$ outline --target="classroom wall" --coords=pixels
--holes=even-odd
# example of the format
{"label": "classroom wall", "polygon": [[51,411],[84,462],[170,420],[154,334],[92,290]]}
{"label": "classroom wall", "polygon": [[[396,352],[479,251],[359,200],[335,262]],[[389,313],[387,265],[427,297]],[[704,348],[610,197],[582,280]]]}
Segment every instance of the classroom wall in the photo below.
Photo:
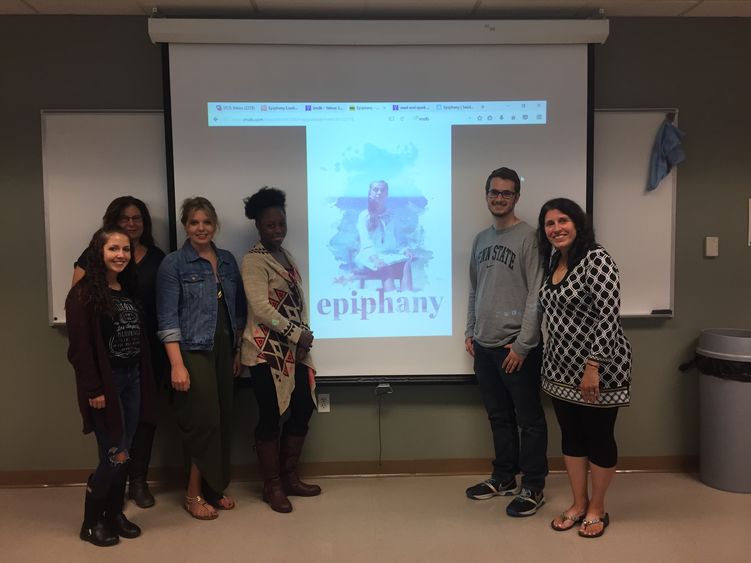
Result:
{"label": "classroom wall", "polygon": [[[698,413],[697,374],[680,374],[677,365],[691,357],[699,329],[710,326],[748,327],[750,318],[751,250],[746,244],[747,202],[751,194],[749,162],[751,119],[747,104],[751,96],[751,76],[745,67],[751,48],[751,19],[611,19],[611,35],[606,44],[596,48],[596,108],[678,106],[688,159],[678,171],[675,318],[661,321],[631,320],[624,322],[634,349],[633,406],[621,412],[617,430],[622,457],[693,456],[697,454]],[[3,235],[0,239],[5,274],[0,277],[0,336],[6,360],[0,369],[0,472],[88,468],[95,461],[94,438],[81,435],[71,367],[67,364],[65,331],[47,326],[44,220],[39,112],[43,109],[161,109],[160,49],[149,42],[145,18],[0,16],[0,124],[0,191],[3,195]],[[490,433],[475,385],[400,385],[383,400],[381,415],[382,456],[384,460],[434,460],[490,458]],[[315,415],[305,460],[312,462],[371,461],[379,459],[378,405],[373,386],[326,386],[331,395],[332,413]],[[239,465],[250,462],[254,409],[251,391],[241,388],[237,398],[234,458]],[[178,465],[181,461],[178,435],[165,405],[155,453],[155,465]],[[720,236],[720,257],[712,260],[701,257],[704,235]],[[560,456],[559,436],[551,410],[546,400],[550,428],[550,456]],[[91,209],[92,217],[99,217],[103,210]],[[633,217],[633,229],[639,229],[639,217]]]}

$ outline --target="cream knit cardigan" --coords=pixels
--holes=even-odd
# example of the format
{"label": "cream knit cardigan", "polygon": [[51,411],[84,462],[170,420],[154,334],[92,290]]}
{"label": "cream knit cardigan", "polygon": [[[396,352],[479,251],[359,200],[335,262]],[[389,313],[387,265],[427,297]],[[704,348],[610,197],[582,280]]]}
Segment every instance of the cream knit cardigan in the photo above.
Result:
{"label": "cream knit cardigan", "polygon": [[[243,333],[241,355],[242,365],[253,366],[266,362],[271,369],[276,389],[280,415],[287,410],[295,383],[295,361],[297,344],[303,328],[308,329],[308,316],[303,289],[297,266],[292,257],[286,250],[282,251],[296,273],[293,277],[259,241],[243,258],[241,271],[248,307],[248,319]],[[315,367],[310,353],[300,362],[307,366],[312,397],[315,404]],[[295,306],[293,295],[295,289],[299,297],[299,307]]]}

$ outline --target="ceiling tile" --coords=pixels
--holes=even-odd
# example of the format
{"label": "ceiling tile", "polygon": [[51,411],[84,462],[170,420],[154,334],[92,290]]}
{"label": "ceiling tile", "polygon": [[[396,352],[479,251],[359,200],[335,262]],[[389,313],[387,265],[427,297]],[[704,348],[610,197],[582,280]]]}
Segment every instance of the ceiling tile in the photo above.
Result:
{"label": "ceiling tile", "polygon": [[[152,7],[157,7],[159,13],[168,16],[181,17],[253,17],[259,14],[255,6],[256,2],[248,0],[133,0],[143,7],[145,13],[151,14]],[[313,0],[317,3],[320,0]]]}
{"label": "ceiling tile", "polygon": [[406,14],[415,15],[423,15],[427,18],[442,14],[445,15],[458,14],[470,16],[477,0],[314,0],[255,0],[261,14],[319,14],[372,16],[380,14],[397,16]]}
{"label": "ceiling tile", "polygon": [[35,14],[34,10],[27,4],[19,0],[3,0],[0,4],[0,15],[14,15]]}
{"label": "ceiling tile", "polygon": [[751,17],[751,0],[706,0],[697,6],[686,14],[686,16],[693,17]]}
{"label": "ceiling tile", "polygon": [[587,3],[593,7],[604,9],[604,17],[676,17],[696,6],[699,0],[589,0]]}
{"label": "ceiling tile", "polygon": [[143,15],[146,13],[136,0],[108,0],[104,1],[98,0],[25,0],[39,15]]}

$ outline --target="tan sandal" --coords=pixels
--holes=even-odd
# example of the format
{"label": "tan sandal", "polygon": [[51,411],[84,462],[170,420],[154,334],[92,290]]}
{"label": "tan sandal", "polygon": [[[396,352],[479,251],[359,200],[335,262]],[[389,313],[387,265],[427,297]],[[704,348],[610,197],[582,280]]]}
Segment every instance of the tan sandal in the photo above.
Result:
{"label": "tan sandal", "polygon": [[[186,496],[183,507],[184,506],[185,510],[194,518],[201,520],[212,520],[217,518],[218,514],[215,510],[204,498],[199,495],[194,497]],[[198,510],[195,510],[196,505],[198,505]]]}

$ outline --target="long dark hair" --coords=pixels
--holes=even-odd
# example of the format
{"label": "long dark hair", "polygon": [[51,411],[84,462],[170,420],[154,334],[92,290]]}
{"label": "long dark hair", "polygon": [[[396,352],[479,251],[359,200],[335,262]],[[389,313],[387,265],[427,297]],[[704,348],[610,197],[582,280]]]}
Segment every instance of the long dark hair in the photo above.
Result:
{"label": "long dark hair", "polygon": [[545,218],[547,213],[552,210],[557,210],[571,218],[576,229],[576,237],[568,253],[567,265],[570,270],[585,256],[588,251],[597,246],[594,230],[591,224],[591,220],[577,203],[567,198],[557,198],[547,201],[541,208],[538,219],[538,242],[546,274],[548,274],[553,270],[557,263],[550,263],[553,255],[553,248],[545,233]]}
{"label": "long dark hair", "polygon": [[[75,285],[71,291],[79,291],[85,304],[91,304],[97,314],[104,314],[112,317],[114,313],[113,299],[106,278],[106,268],[103,257],[103,251],[108,239],[114,234],[121,234],[128,238],[127,232],[118,226],[110,226],[96,231],[93,235],[86,251],[87,255],[86,275]],[[135,272],[133,255],[124,270],[117,276],[124,290],[132,297],[135,297]]]}
{"label": "long dark hair", "polygon": [[130,206],[134,206],[138,208],[143,220],[143,231],[139,243],[147,247],[155,246],[152,230],[152,222],[150,214],[146,205],[143,201],[133,196],[128,195],[119,197],[113,200],[108,206],[102,219],[103,228],[107,229],[118,226],[119,221],[125,209]]}

